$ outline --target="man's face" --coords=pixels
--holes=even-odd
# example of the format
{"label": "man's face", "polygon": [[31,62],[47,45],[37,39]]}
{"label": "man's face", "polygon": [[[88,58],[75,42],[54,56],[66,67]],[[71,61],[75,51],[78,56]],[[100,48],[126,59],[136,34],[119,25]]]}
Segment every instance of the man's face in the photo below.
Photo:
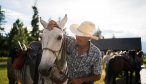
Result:
{"label": "man's face", "polygon": [[79,36],[76,35],[76,43],[77,45],[82,46],[87,45],[88,41],[92,38],[89,37]]}

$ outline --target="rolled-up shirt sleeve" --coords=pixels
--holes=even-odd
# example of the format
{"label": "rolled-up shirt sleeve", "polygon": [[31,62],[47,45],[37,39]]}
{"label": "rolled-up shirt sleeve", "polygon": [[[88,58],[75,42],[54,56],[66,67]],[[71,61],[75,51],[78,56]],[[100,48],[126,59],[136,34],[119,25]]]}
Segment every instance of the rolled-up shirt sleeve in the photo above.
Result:
{"label": "rolled-up shirt sleeve", "polygon": [[95,57],[93,65],[93,74],[96,75],[103,73],[102,72],[102,58],[100,50],[96,50],[98,51],[94,54],[95,56]]}

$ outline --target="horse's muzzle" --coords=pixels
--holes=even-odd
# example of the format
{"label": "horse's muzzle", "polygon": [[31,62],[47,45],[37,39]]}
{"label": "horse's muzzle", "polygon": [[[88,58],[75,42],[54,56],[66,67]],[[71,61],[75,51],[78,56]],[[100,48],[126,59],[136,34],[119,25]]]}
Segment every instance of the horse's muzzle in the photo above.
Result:
{"label": "horse's muzzle", "polygon": [[45,69],[47,68],[39,68],[39,72],[42,76],[46,76],[46,77],[50,75],[52,70],[52,67],[48,67],[50,68]]}

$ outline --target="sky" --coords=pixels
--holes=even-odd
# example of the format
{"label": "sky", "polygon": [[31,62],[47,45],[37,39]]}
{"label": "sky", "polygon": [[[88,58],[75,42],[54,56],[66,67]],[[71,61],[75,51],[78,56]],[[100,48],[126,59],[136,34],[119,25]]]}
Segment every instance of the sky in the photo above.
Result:
{"label": "sky", "polygon": [[146,4],[146,0],[0,0],[0,4],[5,12],[6,19],[7,23],[4,26],[6,27],[5,32],[9,32],[11,28],[13,23],[19,18],[24,24],[24,25],[28,27],[28,30],[31,30],[31,22],[33,13],[32,6],[34,6],[35,2],[37,2],[36,7],[37,5],[40,17],[46,21],[48,21],[49,18],[53,19],[57,21],[59,17],[63,18],[64,15],[67,14],[68,18],[67,24],[66,25],[67,31],[71,34],[69,30],[69,26],[72,24],[79,24],[84,21],[91,21],[95,23],[96,27],[101,29],[100,30],[102,31],[102,35],[106,38],[110,38],[114,36],[113,35],[117,38],[139,37],[141,37],[142,43],[142,49],[145,53],[146,51]]}

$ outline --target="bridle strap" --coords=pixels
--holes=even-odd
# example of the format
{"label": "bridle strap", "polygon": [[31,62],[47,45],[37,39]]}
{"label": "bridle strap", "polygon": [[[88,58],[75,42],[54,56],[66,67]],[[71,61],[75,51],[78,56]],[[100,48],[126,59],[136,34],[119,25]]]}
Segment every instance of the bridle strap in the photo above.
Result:
{"label": "bridle strap", "polygon": [[[57,66],[55,66],[58,70],[59,72],[62,76],[59,78],[55,80],[57,81],[58,80],[65,81],[67,78],[68,72],[68,68],[66,66],[66,68],[62,70],[56,65],[58,64],[54,64]],[[62,56],[66,56],[65,55],[66,52],[62,52],[62,51],[66,51],[66,42],[65,38],[63,38],[63,42],[60,50],[62,53],[61,57]],[[67,58],[62,58],[65,59]]]}
{"label": "bridle strap", "polygon": [[[44,48],[41,50],[47,50],[51,51],[57,58],[57,54],[55,53],[62,51],[60,50],[56,51],[49,48]],[[58,53],[58,55],[59,55],[59,54]]]}
{"label": "bridle strap", "polygon": [[55,77],[51,78],[52,80],[53,81],[57,83],[59,81],[65,81],[67,78],[67,73],[68,75],[67,71],[68,73],[68,68],[67,68],[63,71],[59,69],[55,64],[53,67],[54,68],[56,68],[59,72],[60,75],[63,75],[59,78],[53,78]]}
{"label": "bridle strap", "polygon": [[[58,70],[60,75],[61,73],[62,76],[60,78],[56,79],[57,78],[53,79],[53,81],[64,80],[67,78],[67,73],[68,75],[67,71],[68,73],[68,69],[67,67],[64,71],[60,70],[61,69],[57,66],[56,65],[55,63],[52,67],[53,68],[55,68],[55,66]],[[65,41],[64,41],[63,41],[62,45],[60,49],[61,50],[55,51],[49,48],[44,48],[41,50],[46,50],[50,51],[57,57],[58,56],[63,48],[63,46],[65,43]],[[57,26],[57,28],[58,28],[58,27]],[[63,39],[64,40],[64,37]],[[58,55],[57,54],[58,52]]]}
{"label": "bridle strap", "polygon": [[[63,46],[63,43],[65,42],[63,42],[61,47],[60,50],[56,51],[49,48],[43,48],[42,51],[44,50],[48,50],[52,52],[54,54],[55,54],[56,58],[57,56],[57,54],[55,53],[59,52],[58,54],[59,56],[59,53],[60,53]],[[64,40],[64,39],[65,38],[61,39]]]}

